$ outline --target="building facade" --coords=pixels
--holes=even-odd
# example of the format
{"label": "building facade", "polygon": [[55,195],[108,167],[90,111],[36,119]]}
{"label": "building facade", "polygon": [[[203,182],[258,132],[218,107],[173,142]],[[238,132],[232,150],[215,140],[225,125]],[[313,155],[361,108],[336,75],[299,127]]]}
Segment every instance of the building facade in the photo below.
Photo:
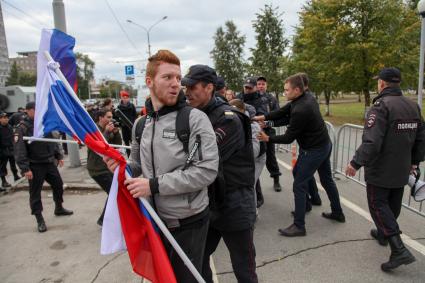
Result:
{"label": "building facade", "polygon": [[33,74],[36,74],[37,70],[37,51],[30,51],[28,52],[17,52],[18,56],[18,57],[13,58],[9,58],[10,63],[11,67],[14,63],[16,63],[20,71]]}

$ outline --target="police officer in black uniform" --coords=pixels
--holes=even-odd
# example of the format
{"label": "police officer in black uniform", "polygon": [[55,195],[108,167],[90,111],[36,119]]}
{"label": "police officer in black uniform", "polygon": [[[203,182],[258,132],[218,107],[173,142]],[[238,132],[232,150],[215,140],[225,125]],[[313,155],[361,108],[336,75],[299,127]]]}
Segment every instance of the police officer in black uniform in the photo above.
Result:
{"label": "police officer in black uniform", "polygon": [[249,118],[236,110],[224,101],[216,97],[213,93],[217,78],[215,70],[205,65],[195,65],[190,68],[189,72],[181,81],[182,85],[187,87],[186,97],[190,105],[204,111],[208,116],[213,126],[216,136],[219,152],[220,161],[218,177],[213,184],[209,187],[211,216],[203,264],[203,277],[208,282],[213,282],[209,259],[211,254],[215,251],[221,239],[223,239],[229,251],[234,272],[238,282],[249,283],[258,281],[255,262],[255,249],[253,239],[253,232],[256,215],[256,207],[254,195],[254,172],[255,168],[252,149],[251,130]]}
{"label": "police officer in black uniform", "polygon": [[418,105],[403,95],[400,88],[401,74],[397,68],[383,68],[378,75],[378,90],[379,94],[373,101],[373,105],[368,114],[362,138],[362,143],[347,167],[346,174],[353,177],[361,166],[365,166],[365,179],[367,186],[367,194],[369,209],[377,229],[371,230],[371,235],[382,245],[390,244],[391,254],[389,261],[381,265],[382,271],[389,271],[403,264],[409,264],[415,261],[414,257],[404,245],[401,239],[399,226],[397,220],[401,209],[404,186],[408,183],[409,173],[417,168],[419,163],[424,160],[425,152],[425,125]]}
{"label": "police officer in black uniform", "polygon": [[228,102],[225,95],[227,89],[225,81],[223,77],[217,76],[217,80],[215,88],[215,96],[225,101],[226,102]]}
{"label": "police officer in black uniform", "polygon": [[4,191],[6,187],[11,187],[11,184],[8,183],[6,178],[7,174],[7,163],[9,162],[11,170],[13,173],[15,182],[21,178],[18,175],[13,150],[13,130],[12,126],[8,123],[9,121],[7,113],[0,111],[0,174],[2,182],[2,186],[0,189],[0,191]]}
{"label": "police officer in black uniform", "polygon": [[[26,104],[27,116],[19,125],[14,135],[15,147],[15,159],[22,173],[29,180],[29,186],[31,214],[35,215],[37,222],[37,227],[39,232],[45,232],[47,229],[42,213],[43,208],[41,200],[41,191],[44,181],[48,182],[52,188],[53,192],[53,197],[55,204],[54,214],[57,216],[72,215],[73,211],[67,210],[62,206],[63,200],[63,182],[56,165],[63,166],[63,156],[58,143],[38,142],[33,142],[29,143],[23,140],[24,136],[33,137],[35,106],[35,102],[30,102]],[[52,137],[50,133],[48,137]]]}
{"label": "police officer in black uniform", "polygon": [[[279,108],[276,103],[272,103],[269,96],[261,93],[257,91],[257,77],[249,77],[245,79],[243,87],[244,87],[244,92],[237,97],[245,103],[254,106],[256,110],[256,115],[264,115],[268,114],[271,110],[278,110]],[[274,181],[274,190],[279,193],[282,189],[280,183],[279,178],[281,174],[275,155],[275,146],[273,143],[267,142],[266,161],[266,166],[270,174]],[[263,130],[269,135],[275,135],[275,130],[270,126],[266,126]],[[264,80],[264,77],[259,77]]]}

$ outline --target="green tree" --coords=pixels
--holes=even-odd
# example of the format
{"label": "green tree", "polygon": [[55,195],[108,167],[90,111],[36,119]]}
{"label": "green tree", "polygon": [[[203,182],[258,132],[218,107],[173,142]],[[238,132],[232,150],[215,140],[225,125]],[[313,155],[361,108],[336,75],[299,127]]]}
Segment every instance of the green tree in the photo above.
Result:
{"label": "green tree", "polygon": [[330,116],[330,102],[332,91],[338,89],[337,82],[334,78],[337,77],[338,56],[335,56],[335,40],[333,36],[337,25],[335,12],[330,9],[325,9],[323,1],[312,1],[311,5],[306,5],[300,13],[300,24],[297,28],[294,38],[292,60],[290,68],[293,73],[300,72],[304,72],[308,74],[311,80],[310,87],[318,94],[323,93],[325,97],[326,106],[326,115]]}
{"label": "green tree", "polygon": [[20,74],[19,83],[19,85],[26,86],[36,86],[36,82],[37,78],[35,74],[24,72]]}
{"label": "green tree", "polygon": [[220,26],[213,37],[215,45],[210,54],[213,60],[215,68],[218,74],[224,78],[229,88],[233,90],[238,90],[242,88],[245,70],[245,66],[243,58],[243,50],[245,42],[245,36],[240,34],[235,24],[231,21],[227,21],[224,28]]}
{"label": "green tree", "polygon": [[89,86],[90,81],[94,79],[94,74],[95,62],[90,59],[88,55],[83,54],[78,52],[74,55],[76,55],[77,63],[77,75],[78,89],[78,93],[81,98],[88,98],[89,96],[89,91],[90,84]]}
{"label": "green tree", "polygon": [[404,86],[414,84],[414,70],[418,65],[419,43],[419,19],[406,3],[400,0],[316,0],[308,3],[302,8],[300,25],[297,29],[293,51],[294,65],[300,69],[311,72],[313,80],[322,80],[317,83],[324,92],[329,88],[331,92],[344,91],[353,91],[360,92],[364,95],[366,108],[370,106],[370,90],[376,88],[376,83],[372,78],[380,69],[386,66],[395,66],[401,69],[405,81]]}
{"label": "green tree", "polygon": [[16,62],[14,62],[11,67],[10,70],[9,75],[7,79],[5,84],[6,86],[13,85],[19,85],[19,67],[18,67]]}
{"label": "green tree", "polygon": [[10,70],[9,75],[6,82],[6,86],[12,85],[31,86],[35,86],[36,84],[36,75],[31,73],[20,71],[22,70],[18,67],[16,62],[14,62],[11,67]]}
{"label": "green tree", "polygon": [[264,8],[261,12],[256,14],[256,18],[253,22],[253,27],[256,33],[256,48],[251,48],[252,56],[250,59],[251,64],[250,69],[251,74],[266,76],[268,83],[268,90],[276,92],[281,92],[283,88],[282,81],[284,75],[282,63],[285,61],[281,59],[284,55],[285,50],[288,45],[288,40],[284,38],[284,31],[282,18],[283,14],[279,12],[279,7],[275,7],[266,4]]}

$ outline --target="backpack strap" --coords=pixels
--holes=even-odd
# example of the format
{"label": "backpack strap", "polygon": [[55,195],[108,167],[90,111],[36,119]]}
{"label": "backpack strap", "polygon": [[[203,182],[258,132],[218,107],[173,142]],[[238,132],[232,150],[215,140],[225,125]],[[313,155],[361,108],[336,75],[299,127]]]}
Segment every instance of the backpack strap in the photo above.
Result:
{"label": "backpack strap", "polygon": [[147,118],[147,115],[144,115],[137,119],[135,123],[135,138],[137,143],[140,144],[142,135],[144,130]]}
{"label": "backpack strap", "polygon": [[[188,106],[184,106],[178,110],[176,121],[176,132],[178,139],[182,142],[185,153],[189,153],[189,147],[190,129],[189,120],[190,112],[192,111],[193,107]],[[146,114],[138,119],[135,123],[135,136],[136,140],[140,145],[142,135],[146,124],[147,116]]]}
{"label": "backpack strap", "polygon": [[185,153],[189,153],[189,146],[190,130],[189,119],[190,113],[192,110],[194,108],[189,106],[185,106],[181,108],[178,111],[176,119],[176,132],[178,139],[182,142]]}

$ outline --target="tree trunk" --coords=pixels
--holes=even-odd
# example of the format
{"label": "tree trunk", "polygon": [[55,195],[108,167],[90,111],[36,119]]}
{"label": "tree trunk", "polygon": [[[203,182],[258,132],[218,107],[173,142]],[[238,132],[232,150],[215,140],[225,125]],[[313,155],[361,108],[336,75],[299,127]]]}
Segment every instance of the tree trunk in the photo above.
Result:
{"label": "tree trunk", "polygon": [[325,99],[326,109],[325,116],[330,116],[330,99],[331,93],[327,91],[325,91]]}
{"label": "tree trunk", "polygon": [[369,107],[370,105],[371,100],[370,97],[370,93],[368,88],[367,88],[363,90],[363,92],[365,99],[365,107]]}

